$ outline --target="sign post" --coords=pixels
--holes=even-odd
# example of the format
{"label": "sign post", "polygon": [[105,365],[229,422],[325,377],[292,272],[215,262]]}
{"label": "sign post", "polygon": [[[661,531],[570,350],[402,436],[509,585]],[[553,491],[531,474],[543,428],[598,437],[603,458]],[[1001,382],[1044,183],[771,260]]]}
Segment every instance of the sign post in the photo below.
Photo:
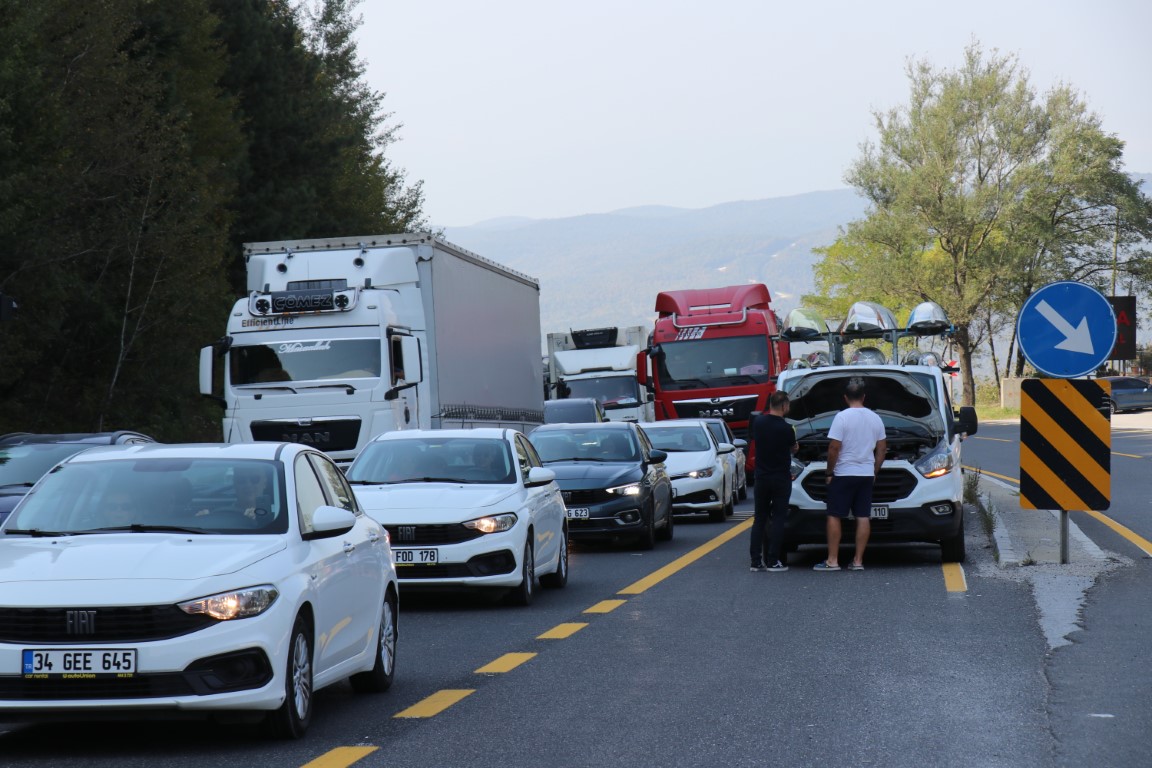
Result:
{"label": "sign post", "polygon": [[1022,383],[1020,463],[1021,507],[1032,509],[1060,509],[1060,563],[1068,563],[1068,512],[1075,510],[1106,510],[1110,503],[1110,415],[1106,402],[1111,390],[1108,382],[1069,380],[1092,373],[1110,357],[1117,338],[1117,319],[1107,298],[1087,285],[1073,282],[1049,283],[1030,296],[1018,314],[1017,331],[1021,350],[1036,369],[1056,379],[1033,379]]}

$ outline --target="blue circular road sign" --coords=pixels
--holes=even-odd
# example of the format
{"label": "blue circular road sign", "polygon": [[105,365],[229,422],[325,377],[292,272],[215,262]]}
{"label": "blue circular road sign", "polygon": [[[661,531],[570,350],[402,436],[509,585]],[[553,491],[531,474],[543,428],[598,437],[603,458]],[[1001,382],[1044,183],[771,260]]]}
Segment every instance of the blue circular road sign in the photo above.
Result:
{"label": "blue circular road sign", "polygon": [[1021,350],[1029,362],[1039,371],[1057,378],[1074,378],[1092,373],[1109,358],[1117,337],[1117,326],[1114,312],[1108,299],[1094,288],[1079,282],[1063,281],[1045,285],[1031,295],[1020,310],[1017,321],[1017,333]]}

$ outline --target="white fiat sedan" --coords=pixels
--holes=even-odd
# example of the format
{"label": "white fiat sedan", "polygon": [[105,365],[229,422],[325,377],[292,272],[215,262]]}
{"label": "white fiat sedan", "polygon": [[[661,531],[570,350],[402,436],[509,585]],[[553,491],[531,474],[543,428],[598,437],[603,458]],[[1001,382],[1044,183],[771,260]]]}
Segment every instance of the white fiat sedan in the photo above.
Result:
{"label": "white fiat sedan", "polygon": [[711,520],[721,522],[733,513],[733,497],[735,493],[735,479],[731,468],[726,467],[725,456],[736,451],[732,443],[717,443],[705,424],[699,420],[672,420],[642,425],[654,447],[664,451],[668,454],[665,465],[673,486],[673,511],[678,514],[693,513],[708,513]]}
{"label": "white fiat sedan", "polygon": [[385,691],[393,681],[397,631],[398,588],[386,532],[362,511],[339,469],[325,455],[299,444],[260,443],[223,445],[151,445],[92,449],[66,460],[41,479],[0,528],[0,720],[49,718],[63,713],[80,718],[135,717],[145,710],[259,715],[276,735],[293,738],[303,735],[311,720],[314,691],[348,677],[358,691]]}
{"label": "white fiat sedan", "polygon": [[545,587],[564,587],[568,578],[568,549],[566,512],[553,470],[544,468],[534,446],[520,433],[511,429],[485,428],[469,430],[416,430],[385,433],[366,446],[346,472],[366,512],[386,527],[391,537],[396,568],[405,588],[446,589],[496,588],[506,591],[512,603],[528,606],[535,596],[537,578]]}

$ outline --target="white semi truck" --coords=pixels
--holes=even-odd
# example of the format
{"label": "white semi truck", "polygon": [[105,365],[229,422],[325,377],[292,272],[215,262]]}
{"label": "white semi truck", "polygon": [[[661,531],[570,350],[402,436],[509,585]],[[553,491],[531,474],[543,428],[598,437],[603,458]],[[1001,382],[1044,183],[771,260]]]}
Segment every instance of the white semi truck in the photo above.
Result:
{"label": "white semi truck", "polygon": [[287,441],[312,445],[347,465],[374,436],[391,430],[500,426],[526,430],[542,422],[539,283],[531,278],[424,232],[373,236],[245,244],[248,296],[234,304],[223,339],[200,351],[200,391],[224,405],[223,431],[226,442]]}
{"label": "white semi truck", "polygon": [[636,381],[637,354],[648,346],[648,330],[642,326],[574,330],[548,334],[548,399],[594,398],[602,405],[609,420],[630,420],[648,422],[653,420],[652,396]]}

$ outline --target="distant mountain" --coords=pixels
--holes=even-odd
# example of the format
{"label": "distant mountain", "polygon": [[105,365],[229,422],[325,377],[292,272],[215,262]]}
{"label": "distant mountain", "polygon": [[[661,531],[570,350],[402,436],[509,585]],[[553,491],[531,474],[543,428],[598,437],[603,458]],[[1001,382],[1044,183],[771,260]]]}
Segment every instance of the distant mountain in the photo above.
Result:
{"label": "distant mountain", "polygon": [[450,241],[541,280],[542,332],[604,326],[653,325],[655,296],[660,291],[762,282],[769,287],[775,308],[782,313],[796,306],[802,294],[813,292],[813,248],[829,245],[836,239],[840,227],[864,215],[865,203],[853,190],[841,189],[764,200],[731,202],[703,209],[648,206],[560,219],[498,219],[471,226],[446,228],[444,236]]}

